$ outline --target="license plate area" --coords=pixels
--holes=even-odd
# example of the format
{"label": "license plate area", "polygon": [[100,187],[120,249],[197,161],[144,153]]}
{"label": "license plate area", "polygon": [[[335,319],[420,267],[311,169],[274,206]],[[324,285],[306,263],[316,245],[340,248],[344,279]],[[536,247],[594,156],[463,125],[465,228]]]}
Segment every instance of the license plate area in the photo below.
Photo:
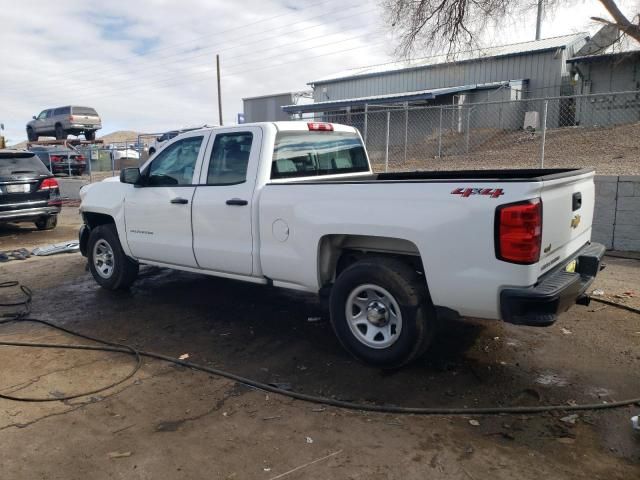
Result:
{"label": "license plate area", "polygon": [[577,260],[573,260],[567,264],[564,269],[566,272],[575,273],[577,268]]}
{"label": "license plate area", "polygon": [[15,185],[6,185],[5,189],[7,193],[29,193],[31,189],[31,188],[30,184],[19,184]]}

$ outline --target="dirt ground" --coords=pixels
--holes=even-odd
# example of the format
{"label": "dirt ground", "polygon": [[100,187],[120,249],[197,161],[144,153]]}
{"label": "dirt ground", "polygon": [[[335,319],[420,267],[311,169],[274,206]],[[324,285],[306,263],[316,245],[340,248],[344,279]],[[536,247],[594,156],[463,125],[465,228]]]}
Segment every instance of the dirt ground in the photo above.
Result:
{"label": "dirt ground", "polygon": [[[629,417],[640,412],[640,406],[609,411],[580,413],[574,425],[562,420],[567,413],[507,416],[401,416],[348,411],[301,402],[243,387],[233,382],[146,358],[142,369],[130,380],[106,392],[65,402],[23,403],[0,400],[0,470],[2,479],[200,479],[515,479],[640,479],[640,436],[631,430]],[[314,297],[288,291],[147,267],[129,292],[110,293],[96,286],[79,253],[0,263],[1,280],[17,279],[34,289],[33,315],[83,332],[176,357],[188,353],[191,361],[224,369],[270,383],[289,383],[294,390],[352,401],[413,406],[493,406],[606,402],[640,395],[640,315],[596,303],[571,309],[552,327],[539,329],[472,320],[447,325],[425,357],[398,372],[384,372],[353,361],[340,347],[331,330],[326,307]],[[131,357],[110,353],[0,347],[0,392],[16,395],[56,397],[105,385],[126,374],[133,365]],[[640,307],[640,261],[607,257],[607,265],[594,286],[612,297],[633,291],[632,298],[618,299]],[[60,228],[48,233],[17,229],[0,229],[0,250],[76,238],[77,209],[65,208]],[[80,342],[36,324],[0,325],[0,339],[33,342]],[[12,297],[12,292],[3,288],[0,298]]]}
{"label": "dirt ground", "polygon": [[[470,153],[465,153],[463,133],[443,140],[443,157],[438,157],[438,137],[426,139],[424,143],[409,147],[405,161],[403,146],[391,145],[389,155],[389,171],[527,168],[540,168],[541,136],[522,131],[492,131],[474,130]],[[640,123],[636,123],[600,128],[566,127],[548,130],[546,134],[544,161],[544,168],[594,168],[598,175],[640,175]],[[376,171],[384,171],[384,145],[380,148],[369,147],[368,150]]]}

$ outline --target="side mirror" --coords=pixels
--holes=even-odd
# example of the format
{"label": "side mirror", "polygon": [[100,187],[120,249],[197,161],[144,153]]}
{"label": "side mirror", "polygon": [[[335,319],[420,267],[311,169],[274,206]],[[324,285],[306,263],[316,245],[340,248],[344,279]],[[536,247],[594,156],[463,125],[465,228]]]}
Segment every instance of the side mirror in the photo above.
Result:
{"label": "side mirror", "polygon": [[141,178],[141,174],[139,168],[135,167],[130,168],[125,168],[121,170],[120,175],[120,182],[122,183],[138,185]]}
{"label": "side mirror", "polygon": [[33,120],[36,120],[36,116],[34,114],[32,117]]}

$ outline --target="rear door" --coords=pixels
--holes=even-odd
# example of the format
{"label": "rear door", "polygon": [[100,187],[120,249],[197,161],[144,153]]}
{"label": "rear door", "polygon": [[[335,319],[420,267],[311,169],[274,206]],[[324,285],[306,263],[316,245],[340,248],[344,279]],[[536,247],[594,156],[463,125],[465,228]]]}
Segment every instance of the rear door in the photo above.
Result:
{"label": "rear door", "polygon": [[193,220],[194,250],[198,264],[201,268],[219,272],[242,275],[251,275],[253,271],[253,243],[252,218],[253,198],[262,142],[262,130],[258,127],[247,127],[246,129],[216,130],[205,156],[200,182],[194,195],[192,215]]}
{"label": "rear door", "polygon": [[560,263],[590,240],[595,198],[594,172],[580,173],[576,174],[555,179],[547,179],[543,181],[541,193],[543,217],[540,268],[540,273],[549,270]]}
{"label": "rear door", "polygon": [[197,267],[193,251],[191,223],[191,209],[196,180],[199,175],[199,167],[206,145],[208,134],[199,132],[186,135],[169,145],[146,165],[142,173],[143,179],[143,186],[131,188],[125,197],[125,217],[127,241],[133,255],[139,259],[189,267]]}

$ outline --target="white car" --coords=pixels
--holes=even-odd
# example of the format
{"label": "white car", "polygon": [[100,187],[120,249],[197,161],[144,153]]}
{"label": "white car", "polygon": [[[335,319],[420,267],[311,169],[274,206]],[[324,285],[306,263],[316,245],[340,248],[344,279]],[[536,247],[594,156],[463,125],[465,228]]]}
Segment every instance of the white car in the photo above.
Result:
{"label": "white car", "polygon": [[311,122],[276,122],[203,129],[179,135],[141,167],[121,170],[120,181],[99,182],[85,190],[80,208],[85,222],[80,232],[80,245],[96,281],[107,289],[126,288],[135,281],[140,263],[328,295],[333,327],[341,343],[359,360],[385,367],[397,367],[410,361],[426,350],[439,322],[460,315],[538,326],[550,325],[574,303],[588,304],[586,292],[599,270],[605,247],[590,241],[594,202],[593,170],[584,169],[534,169],[526,170],[372,173],[360,133],[350,126]]}
{"label": "white car", "polygon": [[126,146],[117,146],[111,149],[111,153],[113,160],[128,159],[135,159],[140,160],[140,154],[135,148]]}

